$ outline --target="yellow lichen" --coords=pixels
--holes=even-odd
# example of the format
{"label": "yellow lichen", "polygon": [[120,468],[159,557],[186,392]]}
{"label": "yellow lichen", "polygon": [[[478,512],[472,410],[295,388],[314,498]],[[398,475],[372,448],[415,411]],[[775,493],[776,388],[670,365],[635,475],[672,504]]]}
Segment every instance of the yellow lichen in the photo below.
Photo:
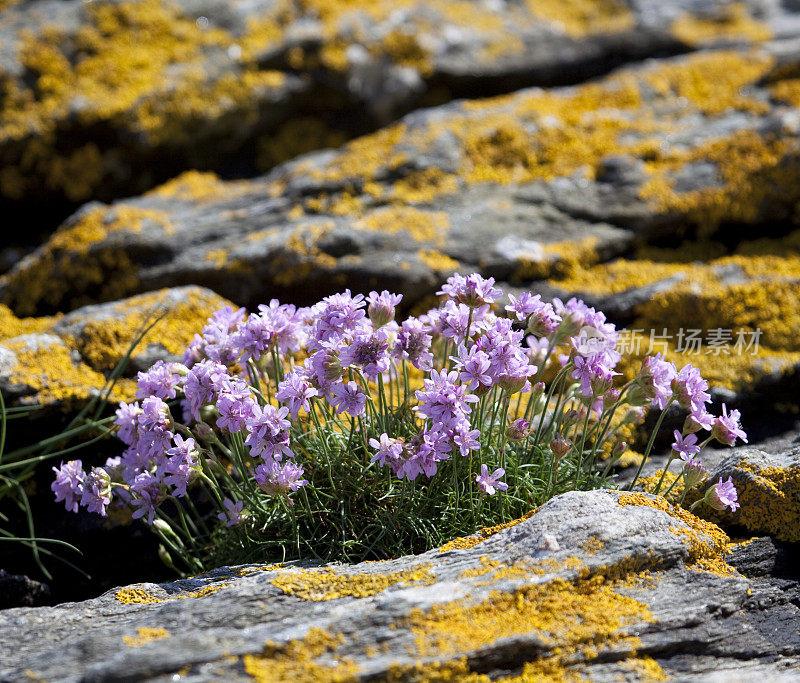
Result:
{"label": "yellow lichen", "polygon": [[531,670],[542,674],[569,671],[569,663],[575,663],[577,654],[585,661],[596,658],[602,651],[613,651],[615,645],[629,650],[638,646],[638,639],[626,633],[626,629],[654,620],[644,603],[617,592],[621,588],[631,586],[631,581],[608,581],[602,575],[571,581],[555,579],[544,584],[525,587],[509,593],[492,592],[486,600],[478,603],[462,600],[435,606],[428,613],[415,608],[404,621],[414,636],[420,656],[437,656],[474,650],[503,638],[533,633],[546,644],[554,646],[552,654],[531,662]]}
{"label": "yellow lichen", "polygon": [[165,628],[156,628],[142,627],[137,629],[137,636],[123,636],[123,640],[126,645],[130,647],[140,647],[148,643],[159,640],[165,639],[170,637],[170,633]]}
{"label": "yellow lichen", "polygon": [[216,592],[225,587],[230,585],[230,583],[211,583],[197,590],[164,597],[160,598],[141,588],[133,587],[126,587],[118,590],[115,594],[115,599],[120,602],[126,604],[150,604],[181,599],[194,599],[201,598]]}
{"label": "yellow lichen", "polygon": [[[761,468],[746,461],[738,464],[733,477],[741,506],[729,519],[753,533],[768,534],[782,541],[791,542],[800,541],[800,466],[774,467]],[[721,514],[712,511],[708,514],[714,518],[723,518]]]}
{"label": "yellow lichen", "polygon": [[693,46],[734,39],[755,42],[769,40],[773,34],[767,25],[751,16],[748,6],[742,2],[734,2],[719,8],[718,14],[711,16],[700,16],[689,14],[685,14],[675,20],[671,28],[672,34],[681,41]]}
{"label": "yellow lichen", "polygon": [[512,527],[530,518],[535,514],[536,510],[531,510],[523,516],[515,520],[489,527],[485,527],[477,531],[474,535],[467,537],[457,537],[439,548],[439,552],[446,552],[451,550],[466,549],[472,548],[499,532]]}
{"label": "yellow lichen", "polygon": [[354,224],[354,229],[363,230],[378,231],[391,234],[401,231],[406,232],[415,242],[432,243],[443,247],[450,226],[448,215],[444,212],[419,209],[411,206],[396,206],[374,210]]}
{"label": "yellow lichen", "polygon": [[724,559],[728,551],[729,538],[720,528],[711,522],[701,519],[690,512],[678,506],[672,505],[662,497],[650,497],[642,493],[621,494],[617,502],[622,506],[630,505],[650,507],[662,511],[684,523],[683,527],[670,527],[671,531],[683,538],[688,547],[687,568],[698,571],[703,571],[725,576],[736,574],[736,570],[727,563]]}
{"label": "yellow lichen", "polygon": [[450,273],[456,270],[460,267],[460,263],[456,260],[436,250],[423,250],[417,250],[417,256],[421,263],[422,263],[433,271],[438,274],[445,274]]}
{"label": "yellow lichen", "polygon": [[210,202],[222,199],[234,199],[253,191],[258,186],[251,181],[223,181],[216,174],[209,172],[192,171],[187,171],[147,193],[146,196],[151,196],[190,201],[197,203]]}
{"label": "yellow lichen", "polygon": [[340,635],[333,636],[321,629],[312,627],[303,639],[293,640],[281,647],[269,641],[260,654],[244,655],[243,660],[245,672],[259,683],[274,683],[294,681],[301,683],[315,683],[322,680],[334,683],[355,680],[359,667],[350,659],[336,656],[333,664],[318,663],[316,660],[326,655],[334,655],[345,639]]}
{"label": "yellow lichen", "polygon": [[411,569],[397,572],[352,574],[338,573],[333,569],[285,571],[270,582],[288,595],[296,596],[305,600],[322,601],[346,597],[366,597],[374,595],[395,584],[402,583],[429,585],[435,582],[435,576],[430,573],[430,565],[419,565]]}
{"label": "yellow lichen", "polygon": [[531,13],[563,27],[565,33],[573,37],[580,37],[588,34],[621,32],[631,29],[635,24],[635,17],[627,5],[619,0],[527,0],[527,7]]}

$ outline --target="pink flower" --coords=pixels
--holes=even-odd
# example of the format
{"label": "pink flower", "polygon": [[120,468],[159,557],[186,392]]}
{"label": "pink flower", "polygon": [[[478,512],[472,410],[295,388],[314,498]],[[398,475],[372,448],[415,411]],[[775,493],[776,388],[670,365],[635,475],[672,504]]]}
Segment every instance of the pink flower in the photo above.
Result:
{"label": "pink flower", "polygon": [[728,507],[734,512],[740,506],[738,502],[738,494],[730,476],[725,483],[720,476],[719,482],[708,489],[705,494],[703,501],[711,507],[721,511]]}
{"label": "pink flower", "polygon": [[712,434],[717,440],[726,445],[733,446],[738,436],[744,443],[748,443],[746,434],[741,428],[739,423],[740,413],[737,409],[727,413],[726,404],[722,403],[722,415],[716,418],[711,430]]}
{"label": "pink flower", "polygon": [[498,491],[506,491],[509,485],[499,480],[504,476],[505,472],[504,468],[498,468],[489,476],[487,464],[481,464],[481,473],[477,475],[475,479],[482,493],[488,495],[493,495]]}
{"label": "pink flower", "polygon": [[227,498],[223,500],[223,505],[226,511],[217,515],[219,520],[226,522],[226,527],[231,527],[241,522],[241,514],[243,510],[243,501],[234,502]]}
{"label": "pink flower", "polygon": [[700,448],[697,444],[697,438],[695,434],[690,434],[684,437],[681,434],[680,430],[674,430],[674,435],[675,441],[672,445],[672,450],[679,455],[681,459],[687,462],[691,460],[694,455],[700,452]]}

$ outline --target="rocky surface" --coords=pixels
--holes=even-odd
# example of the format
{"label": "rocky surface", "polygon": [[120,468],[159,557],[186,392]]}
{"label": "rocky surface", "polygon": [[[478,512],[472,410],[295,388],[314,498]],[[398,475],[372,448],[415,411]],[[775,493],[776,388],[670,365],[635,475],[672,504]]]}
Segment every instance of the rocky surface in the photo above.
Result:
{"label": "rocky surface", "polygon": [[222,568],[210,574],[172,583],[128,586],[89,601],[48,608],[10,610],[0,613],[0,680],[18,680],[26,675],[54,680],[190,680],[402,680],[461,679],[469,673],[488,675],[492,680],[534,680],[582,677],[594,680],[722,680],[731,675],[759,675],[772,680],[791,680],[800,664],[796,579],[774,583],[763,566],[768,557],[780,563],[782,550],[764,539],[756,562],[747,545],[731,546],[719,528],[644,495],[597,492],[564,494],[543,506],[530,518],[477,544],[466,538],[419,556],[362,565],[306,568],[269,566]]}
{"label": "rocky surface", "polygon": [[125,373],[118,379],[110,395],[111,401],[130,400],[134,396],[136,372],[147,368],[158,359],[177,359],[210,314],[229,303],[211,291],[198,287],[189,286],[152,292],[111,303],[82,307],[68,314],[48,317],[17,319],[6,307],[0,307],[0,388],[6,399],[48,407],[74,408],[98,393],[139,336],[145,333],[130,355]]}
{"label": "rocky surface", "polygon": [[[310,153],[251,180],[223,181],[211,174],[191,171],[142,196],[108,205],[90,203],[71,218],[48,242],[0,278],[0,297],[18,316],[50,312],[165,287],[195,284],[206,286],[237,303],[253,306],[275,297],[304,304],[346,287],[362,290],[384,287],[402,292],[409,307],[426,299],[452,270],[477,271],[551,295],[580,295],[609,313],[612,320],[646,335],[640,352],[648,351],[651,330],[658,349],[679,363],[694,362],[722,391],[722,400],[793,404],[800,356],[798,203],[800,199],[800,42],[786,38],[751,49],[712,50],[623,69],[595,83],[568,88],[530,89],[494,99],[463,101],[416,112],[374,134],[354,140],[338,150]],[[681,340],[692,329],[704,340],[698,352]]]}
{"label": "rocky surface", "polygon": [[239,173],[256,165],[268,166],[306,150],[334,145],[424,103],[440,103],[456,96],[486,95],[530,85],[548,85],[582,81],[631,60],[723,44],[745,44],[800,34],[800,15],[793,3],[747,1],[654,0],[575,0],[563,1],[481,0],[380,0],[363,7],[348,0],[292,2],[288,0],[139,0],[83,2],[79,0],[5,0],[0,6],[0,79],[3,95],[0,117],[0,194],[7,208],[22,200],[29,211],[43,210],[42,196],[74,202],[140,192],[188,167]]}

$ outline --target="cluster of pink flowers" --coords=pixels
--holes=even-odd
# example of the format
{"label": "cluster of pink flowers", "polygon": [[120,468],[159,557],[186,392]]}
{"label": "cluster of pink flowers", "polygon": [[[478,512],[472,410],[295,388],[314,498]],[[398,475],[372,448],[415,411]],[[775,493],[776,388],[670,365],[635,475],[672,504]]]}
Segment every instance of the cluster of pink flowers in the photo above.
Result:
{"label": "cluster of pink flowers", "polygon": [[[578,445],[565,438],[571,429],[623,406],[667,408],[674,401],[690,412],[682,432],[676,432],[675,451],[686,463],[687,478],[698,474],[698,430],[728,445],[744,437],[736,410],[714,418],[707,411],[708,385],[691,365],[679,370],[659,356],[646,359],[637,379],[623,387],[617,386],[618,334],[602,313],[577,300],[545,302],[528,292],[512,297],[504,312],[496,305],[502,294],[490,277],[455,275],[438,292],[446,300],[426,314],[395,323],[395,311],[403,296],[386,292],[354,295],[349,291],[329,296],[307,309],[272,301],[253,313],[227,307],[215,313],[183,354],[182,362],[159,362],[138,376],[136,401],[119,405],[115,423],[119,439],[127,446],[121,455],[85,473],[79,460],[58,467],[52,489],[72,512],[80,505],[104,516],[109,505],[120,505],[152,525],[164,500],[184,498],[195,481],[221,487],[219,520],[231,526],[247,516],[236,487],[253,484],[268,495],[283,496],[307,485],[306,461],[299,457],[295,438],[309,429],[310,417],[360,433],[358,441],[370,444],[370,460],[402,480],[435,476],[443,463],[455,457],[476,457],[480,471],[471,475],[482,495],[508,490],[503,466],[490,471],[486,461],[490,450],[495,465],[507,442],[521,448],[532,436],[531,422],[539,415],[538,436],[551,445],[555,462]],[[424,374],[421,388],[394,401],[411,401],[411,435],[389,434],[383,382],[408,385],[407,364]],[[560,365],[565,381],[564,415],[548,420],[543,370]],[[528,408],[522,417],[509,414],[509,399],[529,393]],[[487,424],[499,411],[484,410],[486,404],[505,406],[499,417],[500,447]],[[735,493],[726,483],[715,498],[735,507]],[[376,385],[382,390],[378,400],[372,395]]]}

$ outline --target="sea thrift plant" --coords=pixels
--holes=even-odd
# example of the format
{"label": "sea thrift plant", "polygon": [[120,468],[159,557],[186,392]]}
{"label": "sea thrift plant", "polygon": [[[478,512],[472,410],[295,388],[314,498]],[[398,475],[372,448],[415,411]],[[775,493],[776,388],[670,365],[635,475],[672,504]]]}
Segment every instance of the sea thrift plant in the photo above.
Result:
{"label": "sea thrift plant", "polygon": [[[625,425],[642,423],[647,407],[662,412],[641,462],[649,455],[666,410],[675,402],[689,414],[683,429],[674,431],[673,456],[683,461],[686,485],[697,485],[707,478],[697,453],[713,438],[729,445],[743,436],[737,411],[708,415],[708,385],[691,365],[678,370],[660,356],[646,357],[638,376],[625,384],[619,371],[618,333],[602,313],[577,300],[547,302],[530,293],[509,296],[504,307],[493,278],[455,274],[441,287],[442,304],[423,315],[396,320],[402,295],[384,292],[335,294],[306,309],[273,301],[252,313],[227,307],[215,313],[185,351],[181,362],[159,362],[139,374],[135,402],[119,404],[114,424],[123,452],[86,472],[79,460],[61,464],[51,489],[70,511],[82,506],[102,516],[113,513],[145,521],[162,540],[162,558],[187,572],[222,562],[315,557],[357,560],[421,551],[484,526],[514,519],[562,491],[604,486],[624,450]],[[737,505],[734,485],[720,482],[703,500],[712,507]]]}

